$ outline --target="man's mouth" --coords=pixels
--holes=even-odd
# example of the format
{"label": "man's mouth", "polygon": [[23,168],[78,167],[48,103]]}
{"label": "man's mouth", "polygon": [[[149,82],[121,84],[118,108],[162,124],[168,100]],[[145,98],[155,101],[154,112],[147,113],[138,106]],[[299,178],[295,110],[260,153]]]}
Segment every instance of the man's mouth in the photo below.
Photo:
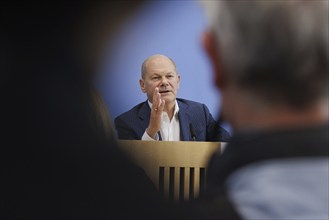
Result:
{"label": "man's mouth", "polygon": [[169,93],[171,91],[169,90],[162,90],[164,91],[159,91],[160,94]]}

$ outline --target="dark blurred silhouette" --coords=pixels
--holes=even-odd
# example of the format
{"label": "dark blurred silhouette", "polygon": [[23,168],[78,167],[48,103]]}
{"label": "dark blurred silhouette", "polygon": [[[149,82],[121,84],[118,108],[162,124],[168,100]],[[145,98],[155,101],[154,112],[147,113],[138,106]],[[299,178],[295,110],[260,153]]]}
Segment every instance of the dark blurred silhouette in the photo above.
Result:
{"label": "dark blurred silhouette", "polygon": [[222,117],[233,127],[233,135],[222,155],[215,154],[209,163],[207,175],[207,189],[197,202],[188,205],[187,219],[328,219],[329,196],[328,181],[329,168],[328,163],[329,132],[328,125],[328,36],[328,9],[328,1],[202,1],[209,16],[211,25],[209,30],[204,33],[203,44],[214,68],[214,83],[221,93],[222,107]]}
{"label": "dark blurred silhouette", "polygon": [[151,219],[165,217],[157,191],[142,170],[132,165],[116,147],[111,124],[106,107],[93,84],[97,67],[106,44],[120,24],[141,5],[144,1],[49,1],[45,2],[33,1],[5,1],[0,3],[1,19],[1,103],[0,198],[1,202],[0,219],[23,219],[56,219],[60,218],[97,219],[103,218],[112,219],[122,218]]}

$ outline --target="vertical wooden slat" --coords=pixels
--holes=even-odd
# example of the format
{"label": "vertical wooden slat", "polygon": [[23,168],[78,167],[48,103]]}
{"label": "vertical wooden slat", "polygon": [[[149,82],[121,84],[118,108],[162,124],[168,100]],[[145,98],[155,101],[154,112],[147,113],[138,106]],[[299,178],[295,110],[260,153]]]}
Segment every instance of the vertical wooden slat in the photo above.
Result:
{"label": "vertical wooden slat", "polygon": [[161,167],[160,165],[159,169],[158,184],[158,189],[161,195],[163,196],[165,195],[164,192],[165,192],[164,189],[164,167]]}
{"label": "vertical wooden slat", "polygon": [[170,167],[169,170],[169,201],[173,202],[174,200],[174,196],[176,195],[174,195],[175,179],[175,169],[174,167]]}
{"label": "vertical wooden slat", "polygon": [[190,184],[190,169],[189,167],[185,167],[184,170],[184,200],[189,200],[189,196]]}
{"label": "vertical wooden slat", "polygon": [[179,167],[175,167],[174,170],[174,199],[175,201],[179,201],[179,195],[180,191],[179,193],[180,185],[180,169]]}
{"label": "vertical wooden slat", "polygon": [[[160,170],[158,165],[155,166],[149,169],[149,175],[148,175],[154,184],[159,187],[160,185],[160,181],[159,183],[160,179],[159,177],[160,175]],[[162,172],[162,176],[163,178],[163,174]]]}
{"label": "vertical wooden slat", "polygon": [[184,193],[185,185],[184,187],[185,183],[185,168],[183,167],[178,168],[180,169],[179,185],[179,202],[183,202],[184,200]]}
{"label": "vertical wooden slat", "polygon": [[170,168],[168,167],[164,167],[164,190],[165,198],[167,198],[168,200],[169,196],[169,189],[170,177],[169,179],[170,175]]}
{"label": "vertical wooden slat", "polygon": [[194,185],[195,179],[194,181],[195,177],[195,169],[196,168],[192,167],[190,169],[189,175],[190,174],[189,189],[189,198],[192,200],[194,197]]}
{"label": "vertical wooden slat", "polygon": [[194,198],[197,198],[199,194],[200,180],[200,169],[199,167],[195,167],[194,172]]}
{"label": "vertical wooden slat", "polygon": [[205,172],[205,168],[200,168],[200,179],[199,184],[200,182],[200,187],[199,187],[200,189],[199,194],[200,194],[204,191],[205,187],[205,178],[206,180]]}

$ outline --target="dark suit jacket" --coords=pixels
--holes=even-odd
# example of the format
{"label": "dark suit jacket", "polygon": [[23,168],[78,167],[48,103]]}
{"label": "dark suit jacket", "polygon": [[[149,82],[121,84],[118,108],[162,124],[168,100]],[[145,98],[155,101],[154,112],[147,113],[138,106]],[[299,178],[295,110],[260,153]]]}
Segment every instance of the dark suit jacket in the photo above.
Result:
{"label": "dark suit jacket", "polygon": [[[180,136],[182,141],[191,141],[193,140],[190,129],[190,123],[193,128],[196,137],[196,141],[217,141],[226,142],[230,138],[230,134],[216,122],[210,113],[206,105],[196,102],[183,99],[177,99],[179,110],[178,115],[180,123]],[[115,125],[119,139],[140,140],[149,124],[151,110],[149,106],[147,100],[137,105],[130,110],[116,117],[115,121]]]}

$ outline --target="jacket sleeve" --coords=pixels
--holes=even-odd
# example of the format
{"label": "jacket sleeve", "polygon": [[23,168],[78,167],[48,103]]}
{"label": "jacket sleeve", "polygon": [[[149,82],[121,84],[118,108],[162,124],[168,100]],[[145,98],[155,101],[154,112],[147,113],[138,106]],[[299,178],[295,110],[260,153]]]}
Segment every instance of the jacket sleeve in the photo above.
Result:
{"label": "jacket sleeve", "polygon": [[203,108],[205,113],[207,124],[207,135],[207,141],[212,141],[227,142],[230,138],[231,136],[228,131],[227,131],[222,127],[221,127],[219,122],[214,119],[209,110],[207,106],[203,104]]}
{"label": "jacket sleeve", "polygon": [[117,134],[118,139],[125,140],[140,140],[140,139],[137,135],[133,128],[121,117],[117,117],[114,122]]}

